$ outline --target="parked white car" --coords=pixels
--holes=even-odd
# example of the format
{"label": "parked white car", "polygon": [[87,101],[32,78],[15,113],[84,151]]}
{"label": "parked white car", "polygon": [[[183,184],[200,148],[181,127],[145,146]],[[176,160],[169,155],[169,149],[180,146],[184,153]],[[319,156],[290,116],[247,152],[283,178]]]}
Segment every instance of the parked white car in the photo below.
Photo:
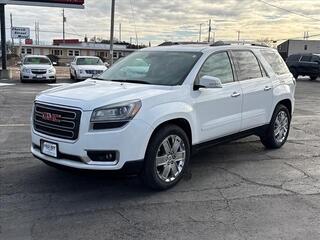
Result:
{"label": "parked white car", "polygon": [[52,63],[50,59],[46,56],[36,55],[28,55],[26,56],[25,56],[20,64],[20,78],[21,82],[34,81],[43,81],[56,82],[56,70],[54,66],[57,63]]}
{"label": "parked white car", "polygon": [[32,144],[31,150],[34,156],[50,165],[92,170],[104,170],[137,169],[149,186],[156,189],[166,189],[176,184],[182,177],[188,166],[191,154],[201,148],[251,135],[257,135],[267,148],[275,149],[283,146],[287,139],[294,107],[295,80],[277,51],[270,48],[250,45],[236,45],[218,44],[210,46],[186,45],[149,48],[133,53],[113,66],[98,77],[82,82],[45,91],[36,98],[33,111]]}
{"label": "parked white car", "polygon": [[80,56],[74,58],[70,65],[70,75],[71,79],[75,79],[76,81],[80,80],[84,80],[100,74],[104,72],[107,68],[104,63],[103,63],[99,57]]}

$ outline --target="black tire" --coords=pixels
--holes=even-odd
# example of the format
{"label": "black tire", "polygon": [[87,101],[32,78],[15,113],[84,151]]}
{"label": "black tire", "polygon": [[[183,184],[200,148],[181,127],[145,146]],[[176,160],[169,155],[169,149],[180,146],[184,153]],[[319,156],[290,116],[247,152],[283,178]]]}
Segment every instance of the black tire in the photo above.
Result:
{"label": "black tire", "polygon": [[[158,190],[165,190],[170,188],[177,184],[181,180],[187,169],[189,164],[190,156],[190,143],[187,135],[183,129],[176,125],[171,124],[165,126],[154,133],[149,142],[146,153],[145,157],[144,166],[141,175],[143,180],[147,186],[153,189]],[[159,148],[164,140],[168,137],[173,135],[178,136],[182,141],[184,145],[185,155],[185,161],[181,171],[177,177],[171,182],[167,182],[160,178],[158,172],[156,165],[156,156]],[[173,170],[169,170],[171,175]]]}
{"label": "black tire", "polygon": [[49,82],[51,83],[56,83],[56,79],[54,79]]}
{"label": "black tire", "polygon": [[20,74],[20,81],[21,83],[25,83],[25,82]]}
{"label": "black tire", "polygon": [[73,80],[74,80],[74,76],[72,74],[70,70],[70,79]]}
{"label": "black tire", "polygon": [[[273,114],[271,121],[266,130],[260,137],[262,144],[268,149],[277,149],[282,147],[286,142],[290,131],[291,119],[291,114],[286,106],[279,104],[276,108]],[[277,141],[275,134],[275,129],[276,119],[281,112],[285,113],[285,114],[288,119],[288,128],[283,140],[281,142]]]}
{"label": "black tire", "polygon": [[290,71],[295,79],[297,80],[299,76],[299,74],[298,74],[296,69],[294,68],[290,68]]}

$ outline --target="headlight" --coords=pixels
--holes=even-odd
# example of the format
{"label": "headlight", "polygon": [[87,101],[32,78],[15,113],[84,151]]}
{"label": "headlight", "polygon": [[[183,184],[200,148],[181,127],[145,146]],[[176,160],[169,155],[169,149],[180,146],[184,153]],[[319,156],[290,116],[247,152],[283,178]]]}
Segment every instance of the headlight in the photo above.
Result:
{"label": "headlight", "polygon": [[48,73],[55,73],[55,68],[50,68],[49,70],[48,68]]}
{"label": "headlight", "polygon": [[79,74],[84,74],[86,72],[84,70],[80,69],[79,72]]}
{"label": "headlight", "polygon": [[23,68],[22,71],[24,73],[31,73],[31,69],[25,68]]}
{"label": "headlight", "polygon": [[142,105],[141,101],[139,100],[133,100],[135,101],[131,101],[114,104],[102,107],[95,110],[94,110],[91,118],[91,122],[106,122],[123,121],[127,121],[133,119],[134,117],[139,111]]}

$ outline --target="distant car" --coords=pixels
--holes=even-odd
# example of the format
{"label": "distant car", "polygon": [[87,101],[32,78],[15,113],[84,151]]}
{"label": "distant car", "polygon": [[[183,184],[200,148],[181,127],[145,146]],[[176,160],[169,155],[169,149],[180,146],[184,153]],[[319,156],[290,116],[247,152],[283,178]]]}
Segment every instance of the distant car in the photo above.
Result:
{"label": "distant car", "polygon": [[56,82],[56,70],[53,66],[57,63],[52,63],[50,59],[46,56],[36,55],[28,55],[26,56],[25,56],[20,64],[20,78],[21,82],[34,81],[34,80],[39,81],[45,81]]}
{"label": "distant car", "polygon": [[294,76],[297,79],[300,75],[303,76],[309,76],[311,80],[316,80],[320,75],[320,54],[295,54],[290,56],[289,56],[286,62],[291,72]]}
{"label": "distant car", "polygon": [[71,79],[77,80],[84,80],[95,76],[100,74],[104,72],[107,68],[100,58],[98,57],[79,56],[74,58],[70,65],[70,75]]}

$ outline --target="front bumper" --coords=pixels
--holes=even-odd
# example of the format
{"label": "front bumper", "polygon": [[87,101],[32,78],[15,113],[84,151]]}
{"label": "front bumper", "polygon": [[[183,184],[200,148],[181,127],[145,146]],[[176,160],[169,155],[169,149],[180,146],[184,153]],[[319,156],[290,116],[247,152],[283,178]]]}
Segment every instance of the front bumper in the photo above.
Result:
{"label": "front bumper", "polygon": [[39,74],[27,73],[21,73],[21,79],[24,80],[36,80],[40,81],[47,80],[55,80],[56,78],[56,74],[54,73]]}
{"label": "front bumper", "polygon": [[[40,159],[51,163],[73,168],[91,170],[121,170],[126,163],[138,161],[144,159],[147,146],[152,133],[153,132],[150,125],[141,120],[133,120],[127,125],[118,129],[93,131],[88,129],[91,115],[91,112],[83,112],[79,134],[79,138],[75,141],[70,141],[49,136],[39,133],[32,129],[32,142],[31,151],[34,156]],[[87,155],[88,151],[116,151],[119,153],[116,160],[112,162],[95,162]],[[58,144],[58,148],[61,158],[55,158],[42,154],[40,150],[40,145],[42,140]]]}
{"label": "front bumper", "polygon": [[77,77],[77,79],[80,80],[85,80],[91,78],[95,76],[95,74],[79,74],[78,72]]}

